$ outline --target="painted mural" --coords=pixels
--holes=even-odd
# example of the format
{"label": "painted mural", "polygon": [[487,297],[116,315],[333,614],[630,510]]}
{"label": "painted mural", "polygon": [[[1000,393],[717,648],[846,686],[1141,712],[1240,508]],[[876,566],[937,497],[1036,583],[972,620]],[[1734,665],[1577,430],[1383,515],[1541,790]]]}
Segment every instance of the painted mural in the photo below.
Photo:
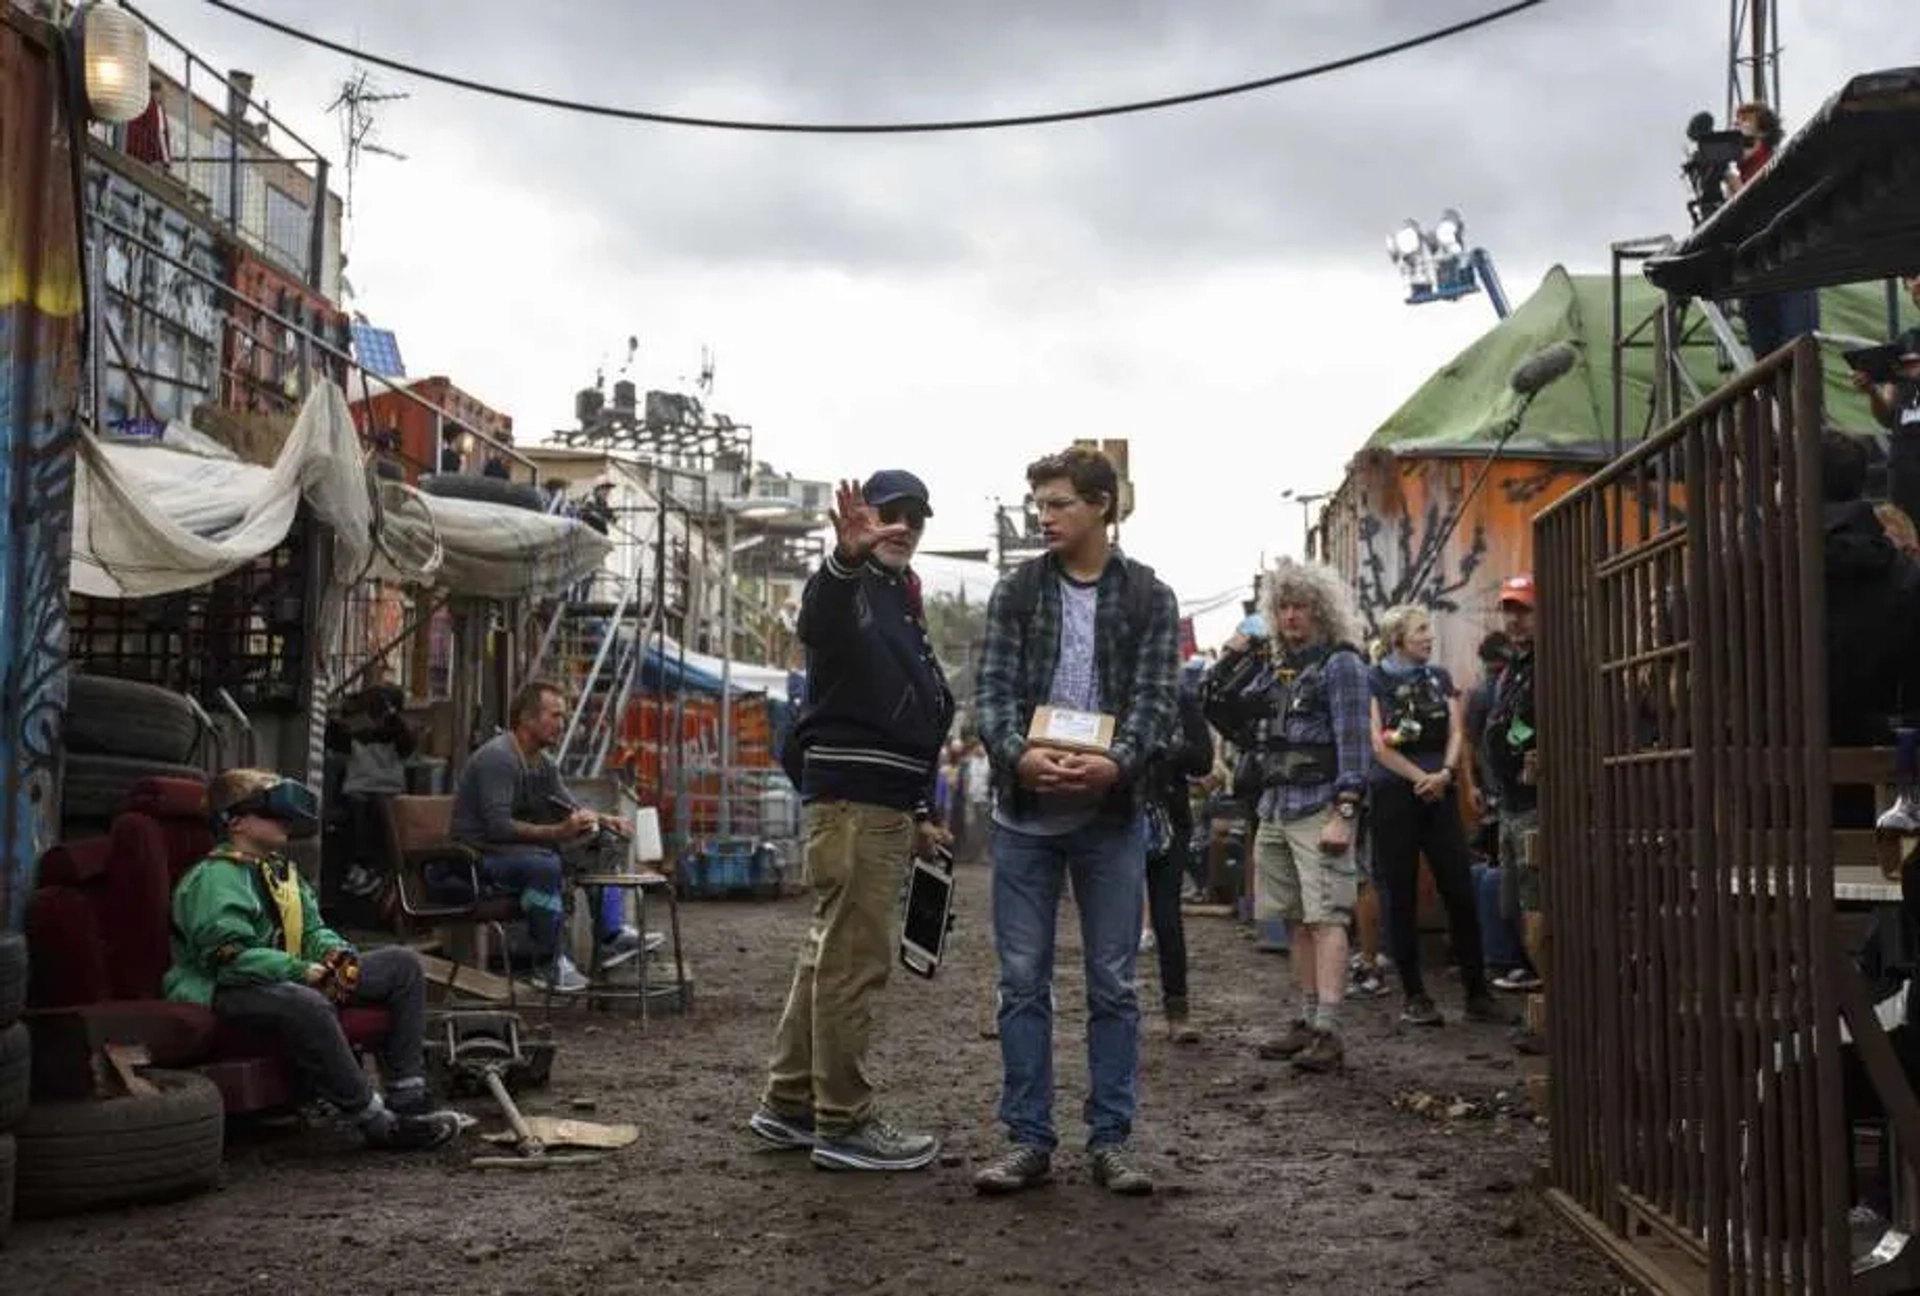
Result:
{"label": "painted mural", "polygon": [[[1435,612],[1436,658],[1463,682],[1479,678],[1477,647],[1483,636],[1499,627],[1498,588],[1509,575],[1532,570],[1532,516],[1587,478],[1593,464],[1508,457],[1494,461],[1477,490],[1473,488],[1486,462],[1482,457],[1397,456],[1384,451],[1359,455],[1324,516],[1325,556],[1353,584],[1370,631],[1388,607],[1418,602]],[[1448,526],[1462,499],[1467,500],[1457,525]]]}
{"label": "painted mural", "polygon": [[55,839],[57,820],[60,737],[66,694],[67,595],[75,444],[81,371],[82,285],[68,145],[59,86],[49,51],[15,22],[0,19],[0,852],[0,924],[19,929],[38,856]]}

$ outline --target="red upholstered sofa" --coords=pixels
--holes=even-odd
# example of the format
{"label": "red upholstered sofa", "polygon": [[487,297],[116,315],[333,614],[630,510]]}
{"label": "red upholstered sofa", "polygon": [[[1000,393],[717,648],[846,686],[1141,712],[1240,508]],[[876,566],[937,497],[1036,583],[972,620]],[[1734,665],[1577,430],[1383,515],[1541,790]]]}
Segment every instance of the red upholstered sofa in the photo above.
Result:
{"label": "red upholstered sofa", "polygon": [[[200,1071],[219,1086],[229,1115],[285,1109],[300,1100],[297,1078],[275,1038],[221,1022],[206,1008],[162,1000],[160,987],[168,964],[171,888],[213,845],[202,806],[203,786],[190,780],[155,778],[135,783],[108,836],[58,845],[44,855],[27,915],[30,967],[28,1024],[33,1038],[34,1093],[44,1099],[78,1096],[92,1089],[94,1058],[105,1043],[144,1044],[156,1066]],[[355,1047],[371,1048],[383,1040],[391,1022],[385,1010],[352,1008],[342,1011],[342,1024]]]}

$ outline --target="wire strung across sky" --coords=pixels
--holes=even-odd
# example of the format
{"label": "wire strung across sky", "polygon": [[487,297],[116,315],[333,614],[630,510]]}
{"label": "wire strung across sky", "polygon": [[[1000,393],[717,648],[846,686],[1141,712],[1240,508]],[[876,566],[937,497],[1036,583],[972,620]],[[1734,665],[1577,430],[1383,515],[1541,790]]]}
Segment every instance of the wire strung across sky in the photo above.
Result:
{"label": "wire strung across sky", "polygon": [[471,92],[559,110],[651,124],[743,132],[836,135],[929,134],[1039,126],[1158,111],[1274,88],[1377,61],[1476,30],[1540,5],[1547,0],[1522,0],[1423,34],[1322,63],[1248,81],[1143,100],[1015,116],[904,122],[858,122],[824,123],[726,119],[651,111],[567,99],[485,82],[419,66],[359,49],[253,12],[229,0],[205,0],[210,6],[293,39],[401,74]]}

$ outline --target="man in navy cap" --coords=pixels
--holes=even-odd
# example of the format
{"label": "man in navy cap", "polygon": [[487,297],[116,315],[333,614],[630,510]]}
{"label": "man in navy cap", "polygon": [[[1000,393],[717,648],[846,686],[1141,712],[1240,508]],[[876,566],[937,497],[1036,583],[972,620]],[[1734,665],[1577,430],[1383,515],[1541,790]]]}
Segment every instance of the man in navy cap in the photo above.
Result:
{"label": "man in navy cap", "polygon": [[909,1170],[927,1166],[939,1152],[933,1136],[902,1131],[877,1114],[865,1066],[875,994],[887,981],[896,947],[894,924],[904,870],[915,851],[928,852],[946,837],[931,815],[936,768],[953,719],[953,700],[926,633],[918,581],[909,567],[932,510],[924,482],[907,471],[876,472],[863,486],[842,482],[832,519],[837,543],[803,593],[796,633],[806,651],[806,700],[782,756],[804,802],[807,873],[816,898],[811,926],[802,946],[760,1105],[748,1122],[753,1133],[777,1147],[810,1149],[813,1165],[826,1169]]}

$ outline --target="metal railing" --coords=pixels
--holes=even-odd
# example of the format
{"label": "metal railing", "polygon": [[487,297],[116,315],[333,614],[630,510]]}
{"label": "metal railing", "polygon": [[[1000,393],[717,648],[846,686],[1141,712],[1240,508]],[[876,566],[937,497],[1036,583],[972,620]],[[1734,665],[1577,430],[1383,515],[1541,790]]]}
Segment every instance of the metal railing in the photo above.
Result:
{"label": "metal railing", "polygon": [[1720,390],[1539,515],[1536,521],[1542,824],[1538,851],[1547,917],[1553,1202],[1647,1286],[1696,1291],[1650,1258],[1649,1239],[1690,1264],[1712,1293],[1850,1291],[1848,1127],[1839,1068],[1843,1009],[1854,1039],[1881,1034],[1861,1013],[1836,925],[1820,472],[1821,368],[1817,344],[1805,338]]}

